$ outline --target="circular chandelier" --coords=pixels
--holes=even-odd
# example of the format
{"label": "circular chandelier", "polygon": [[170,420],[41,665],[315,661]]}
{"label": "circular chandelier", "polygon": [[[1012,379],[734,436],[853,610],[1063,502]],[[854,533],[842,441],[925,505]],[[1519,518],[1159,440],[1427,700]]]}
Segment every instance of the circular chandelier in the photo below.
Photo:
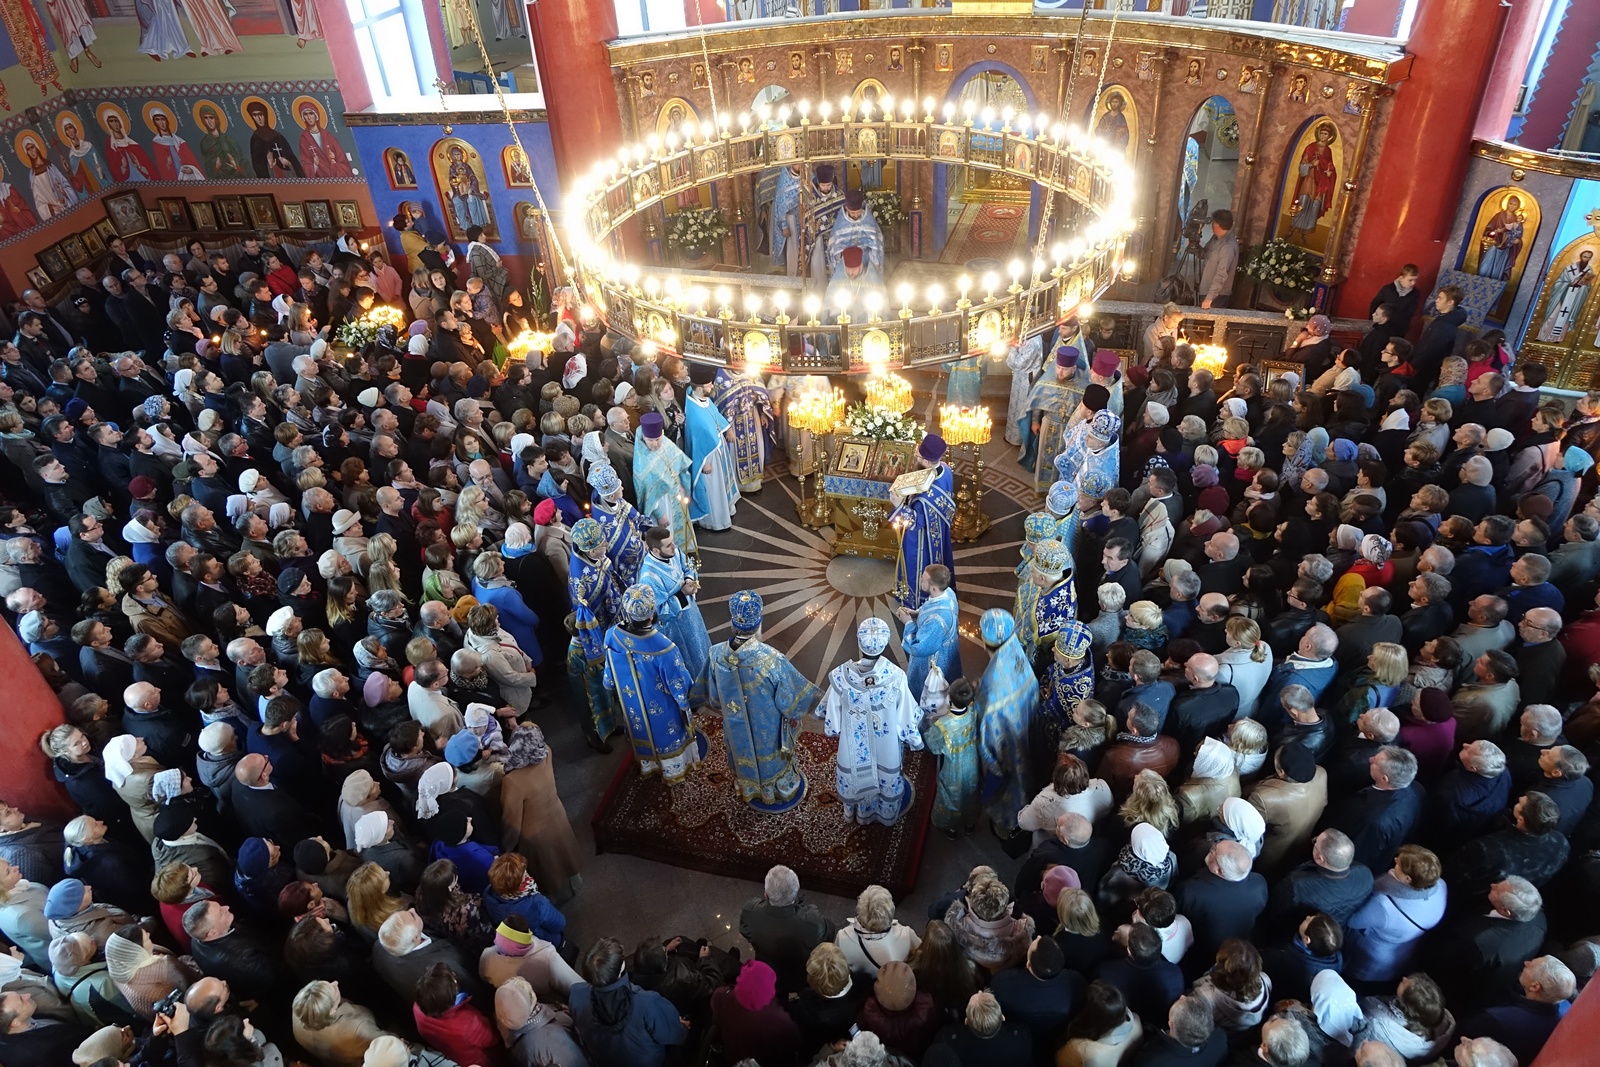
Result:
{"label": "circular chandelier", "polygon": [[[772,365],[795,374],[844,374],[931,365],[1003,351],[1082,313],[1125,270],[1124,244],[1134,225],[1135,175],[1126,155],[1080,129],[1005,108],[998,113],[974,105],[893,99],[886,95],[876,104],[851,99],[799,103],[684,126],[625,147],[569,186],[568,229],[576,287],[614,331],[697,362],[759,370]],[[1030,263],[1018,259],[975,280],[962,275],[952,307],[942,286],[899,285],[893,293],[868,291],[857,308],[847,292],[802,292],[793,279],[751,273],[712,288],[626,258],[619,229],[645,211],[700,185],[788,165],[803,166],[854,160],[942,164],[1013,176],[1073,205],[1045,259],[1042,241]]]}

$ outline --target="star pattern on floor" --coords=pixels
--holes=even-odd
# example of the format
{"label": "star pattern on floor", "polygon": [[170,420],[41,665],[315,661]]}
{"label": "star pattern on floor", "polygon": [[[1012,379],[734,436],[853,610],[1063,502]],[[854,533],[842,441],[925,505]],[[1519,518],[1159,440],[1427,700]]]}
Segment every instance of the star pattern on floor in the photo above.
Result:
{"label": "star pattern on floor", "polygon": [[[823,686],[829,669],[856,655],[855,633],[859,622],[874,616],[890,621],[892,658],[903,666],[907,660],[900,642],[902,626],[893,614],[898,604],[891,591],[859,596],[837,588],[829,576],[834,532],[831,527],[811,530],[797,520],[798,485],[792,477],[768,477],[763,492],[740,498],[731,531],[698,531],[702,588],[698,599],[713,643],[726,640],[731,632],[725,604],[734,593],[747,588],[759,592],[764,602],[763,641],[784,652],[803,674]],[[988,660],[978,635],[978,621],[984,611],[994,607],[1012,608],[1016,592],[1015,566],[1018,558],[1022,520],[1029,510],[1006,494],[990,490],[984,501],[993,526],[978,542],[955,544],[955,571],[963,640],[963,661],[970,675]],[[886,569],[891,586],[894,561],[879,561]]]}

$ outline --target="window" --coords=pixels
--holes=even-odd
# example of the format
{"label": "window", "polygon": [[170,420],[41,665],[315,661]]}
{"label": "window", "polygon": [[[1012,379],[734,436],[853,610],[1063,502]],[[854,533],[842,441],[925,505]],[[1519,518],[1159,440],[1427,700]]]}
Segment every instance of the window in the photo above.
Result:
{"label": "window", "polygon": [[374,98],[399,97],[417,98],[424,95],[424,85],[431,81],[431,77],[425,80],[416,60],[417,55],[428,56],[425,32],[421,48],[413,48],[412,34],[402,0],[346,0],[359,52]]}

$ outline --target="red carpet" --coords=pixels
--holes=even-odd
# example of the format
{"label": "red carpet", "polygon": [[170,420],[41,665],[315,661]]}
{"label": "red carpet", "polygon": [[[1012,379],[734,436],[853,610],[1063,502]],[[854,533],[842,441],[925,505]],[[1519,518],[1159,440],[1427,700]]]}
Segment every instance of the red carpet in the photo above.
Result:
{"label": "red carpet", "polygon": [[983,204],[966,206],[952,231],[941,259],[942,263],[962,265],[973,259],[994,258],[1003,262],[1012,258],[1021,227],[1028,214],[1028,204]]}
{"label": "red carpet", "polygon": [[683,784],[669,788],[658,776],[642,777],[632,759],[623,762],[591,821],[598,851],[623,853],[704,872],[761,881],[770,867],[781,862],[793,869],[806,889],[853,897],[869,884],[881,884],[897,896],[915,889],[934,793],[935,761],[921,752],[905,752],[905,774],[916,790],[913,806],[894,827],[860,826],[846,821],[834,787],[835,739],[807,731],[798,739],[799,765],[808,782],[808,794],[798,807],[779,815],[762,815],[740,801],[723,742],[720,718],[698,715],[695,721],[709,739],[708,756]]}

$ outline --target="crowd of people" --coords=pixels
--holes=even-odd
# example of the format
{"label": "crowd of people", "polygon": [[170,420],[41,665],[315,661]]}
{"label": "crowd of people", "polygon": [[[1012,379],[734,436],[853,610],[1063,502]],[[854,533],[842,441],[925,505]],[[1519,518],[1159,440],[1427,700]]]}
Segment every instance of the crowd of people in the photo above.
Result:
{"label": "crowd of people", "polygon": [[[606,646],[613,627],[661,628],[706,670],[656,599],[624,593],[607,567],[640,574],[647,553],[688,593],[692,525],[649,504],[665,442],[699,460],[685,404],[717,388],[701,368],[631,347],[561,296],[550,359],[505,360],[522,299],[492,249],[427,241],[403,218],[410,287],[382,259],[344,242],[323,254],[250,238],[236,254],[167,255],[160,269],[118,241],[103,281],[89,274],[55,306],[30,291],[0,352],[0,578],[7,617],[61,702],[62,721],[12,760],[45,759],[82,814],[63,824],[0,804],[0,931],[14,947],[0,982],[0,1063],[217,1067],[304,1060],[334,1067],[431,1065],[869,1067],[1392,1064],[1529,1065],[1600,960],[1587,900],[1600,885],[1600,810],[1591,805],[1600,609],[1600,505],[1591,499],[1600,395],[1566,410],[1497,337],[1468,338],[1445,289],[1415,348],[1402,335],[1416,301],[1413,270],[1375,302],[1373,331],[1344,351],[1318,316],[1287,353],[1305,372],[1266,383],[1251,365],[1215,383],[1177,332],[1151,328],[1148,358],[1123,371],[1079,333],[1062,338],[1040,465],[1061,475],[1026,526],[1015,606],[983,617],[991,660],[977,679],[936,648],[911,673],[938,685],[913,728],[939,763],[935,824],[952,837],[991,820],[995,855],[910,924],[885,888],[867,887],[851,916],[823,916],[785,866],[741,912],[738,949],[693,936],[575,944],[560,908],[578,891],[579,856],[538,717],[571,714],[602,753],[621,724]],[[341,357],[328,338],[377,301],[403,307],[412,321]],[[729,468],[722,508],[692,506],[703,528],[725,523],[765,452]],[[961,570],[929,565],[918,595],[955,609]]]}

